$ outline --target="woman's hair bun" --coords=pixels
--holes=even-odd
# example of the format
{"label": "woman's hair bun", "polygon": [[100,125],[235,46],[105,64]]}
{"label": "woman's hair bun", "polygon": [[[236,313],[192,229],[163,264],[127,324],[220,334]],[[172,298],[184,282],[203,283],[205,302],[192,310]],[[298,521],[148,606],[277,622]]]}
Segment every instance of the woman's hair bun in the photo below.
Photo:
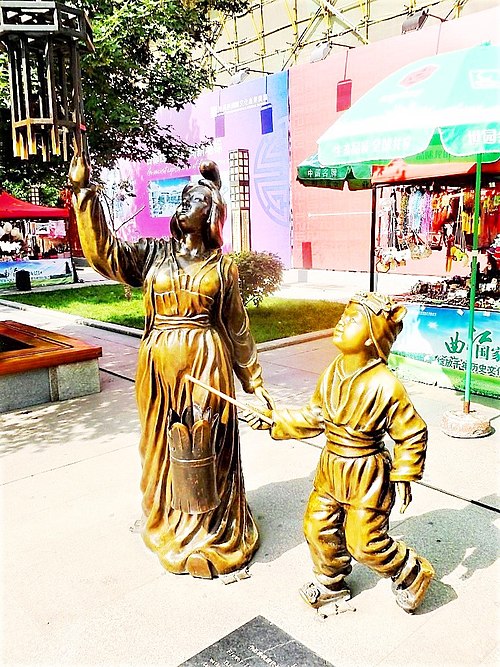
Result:
{"label": "woman's hair bun", "polygon": [[221,185],[221,181],[219,169],[216,163],[211,160],[204,160],[200,165],[199,169],[201,174],[203,178],[212,182],[216,187],[220,189]]}

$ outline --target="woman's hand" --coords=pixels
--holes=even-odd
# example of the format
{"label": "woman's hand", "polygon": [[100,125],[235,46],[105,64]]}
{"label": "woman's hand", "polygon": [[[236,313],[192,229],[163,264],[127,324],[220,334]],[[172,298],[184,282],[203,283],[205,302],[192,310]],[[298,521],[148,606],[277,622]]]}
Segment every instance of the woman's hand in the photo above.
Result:
{"label": "woman's hand", "polygon": [[83,188],[88,187],[90,180],[90,166],[85,156],[75,154],[72,159],[69,170],[68,177],[69,182],[75,193],[76,193]]}
{"label": "woman's hand", "polygon": [[400,513],[403,514],[411,502],[412,500],[411,486],[410,482],[406,481],[397,481],[396,486],[397,492],[401,500],[402,504],[400,508]]}
{"label": "woman's hand", "polygon": [[275,409],[275,402],[270,395],[263,385],[258,386],[260,387],[255,388],[254,392],[255,396],[265,404],[269,410]]}

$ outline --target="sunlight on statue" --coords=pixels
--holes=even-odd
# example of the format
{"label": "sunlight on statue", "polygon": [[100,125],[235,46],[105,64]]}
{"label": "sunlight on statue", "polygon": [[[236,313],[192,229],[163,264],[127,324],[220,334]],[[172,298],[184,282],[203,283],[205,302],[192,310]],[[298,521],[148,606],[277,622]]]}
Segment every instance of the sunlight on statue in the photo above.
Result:
{"label": "sunlight on statue", "polygon": [[143,287],[146,314],[144,335],[139,351],[136,381],[136,395],[142,429],[140,445],[144,518],[142,532],[145,543],[155,552],[166,570],[205,578],[232,573],[245,567],[258,547],[258,531],[246,500],[241,464],[236,407],[202,386],[187,379],[187,375],[234,398],[234,372],[247,393],[254,394],[268,406],[273,404],[264,386],[255,344],[249,329],[248,317],[239,292],[237,267],[230,257],[222,254],[222,229],[227,210],[221,196],[219,171],[215,163],[207,161],[200,165],[201,179],[184,187],[181,203],[171,219],[171,239],[141,239],[134,243],[118,239],[106,222],[96,189],[91,186],[88,159],[76,155],[69,170],[74,193],[73,203],[83,250],[88,261],[102,275],[134,287]]}
{"label": "sunlight on statue", "polygon": [[[387,360],[393,343],[401,329],[406,309],[385,296],[377,293],[359,293],[352,297],[334,331],[333,341],[340,353],[320,377],[316,390],[308,405],[298,410],[266,410],[267,421],[249,413],[244,418],[255,428],[269,429],[274,439],[309,438],[325,432],[326,444],[322,452],[304,519],[304,531],[312,559],[315,580],[299,590],[304,600],[314,608],[337,608],[351,597],[345,578],[352,571],[351,560],[355,559],[384,577],[390,577],[397,604],[410,613],[421,604],[434,572],[430,563],[402,542],[392,539],[388,533],[390,512],[394,504],[396,487],[402,500],[401,513],[411,501],[411,482],[422,478],[428,433],[426,424],[418,414],[402,384],[387,367]],[[393,460],[382,441],[386,432],[394,442]]]}

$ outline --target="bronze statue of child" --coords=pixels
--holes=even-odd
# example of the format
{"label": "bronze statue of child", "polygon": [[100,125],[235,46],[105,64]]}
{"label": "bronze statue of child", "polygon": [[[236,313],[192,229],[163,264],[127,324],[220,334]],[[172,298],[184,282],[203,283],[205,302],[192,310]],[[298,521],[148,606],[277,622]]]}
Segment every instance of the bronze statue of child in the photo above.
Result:
{"label": "bronze statue of child", "polygon": [[[394,504],[396,487],[402,499],[402,513],[411,501],[411,482],[422,478],[428,434],[426,424],[418,414],[400,381],[391,373],[386,364],[392,344],[401,330],[406,309],[382,294],[360,292],[351,299],[334,331],[333,340],[340,353],[322,374],[312,399],[304,408],[295,410],[270,410],[265,413],[273,419],[271,425],[256,417],[244,416],[253,428],[268,428],[273,439],[304,438],[326,433],[326,444],[321,455],[304,518],[304,532],[310,551],[316,580],[302,587],[299,592],[307,603],[317,609],[327,604],[339,604],[351,597],[345,579],[351,571],[352,558],[386,578],[391,577],[397,604],[408,612],[412,612],[421,604],[434,572],[430,563],[402,542],[394,540],[388,533],[390,512]],[[394,442],[393,460],[382,442],[386,432]]]}

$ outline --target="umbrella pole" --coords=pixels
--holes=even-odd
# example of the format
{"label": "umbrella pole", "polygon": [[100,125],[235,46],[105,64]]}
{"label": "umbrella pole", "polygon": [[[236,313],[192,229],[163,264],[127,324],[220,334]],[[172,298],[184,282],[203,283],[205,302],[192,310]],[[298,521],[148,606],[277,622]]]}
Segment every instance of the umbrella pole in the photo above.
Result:
{"label": "umbrella pole", "polygon": [[472,353],[474,330],[474,318],[477,275],[478,253],[478,232],[480,209],[481,183],[481,176],[482,154],[477,154],[476,171],[474,208],[473,237],[470,288],[469,313],[468,335],[467,344],[467,353],[465,383],[464,412],[469,415],[470,409],[471,382],[472,368]]}
{"label": "umbrella pole", "polygon": [[477,154],[473,233],[469,310],[469,324],[468,331],[464,405],[463,411],[448,410],[443,416],[441,426],[443,431],[451,437],[464,438],[475,438],[487,436],[493,432],[489,418],[475,410],[470,410],[471,379],[472,371],[472,351],[474,336],[474,319],[478,256],[478,236],[481,184],[481,172],[482,154]]}
{"label": "umbrella pole", "polygon": [[375,264],[376,234],[377,210],[377,187],[372,185],[372,200],[371,217],[370,240],[370,258],[369,269],[370,273],[369,284],[369,291],[373,292],[377,290],[377,286]]}

